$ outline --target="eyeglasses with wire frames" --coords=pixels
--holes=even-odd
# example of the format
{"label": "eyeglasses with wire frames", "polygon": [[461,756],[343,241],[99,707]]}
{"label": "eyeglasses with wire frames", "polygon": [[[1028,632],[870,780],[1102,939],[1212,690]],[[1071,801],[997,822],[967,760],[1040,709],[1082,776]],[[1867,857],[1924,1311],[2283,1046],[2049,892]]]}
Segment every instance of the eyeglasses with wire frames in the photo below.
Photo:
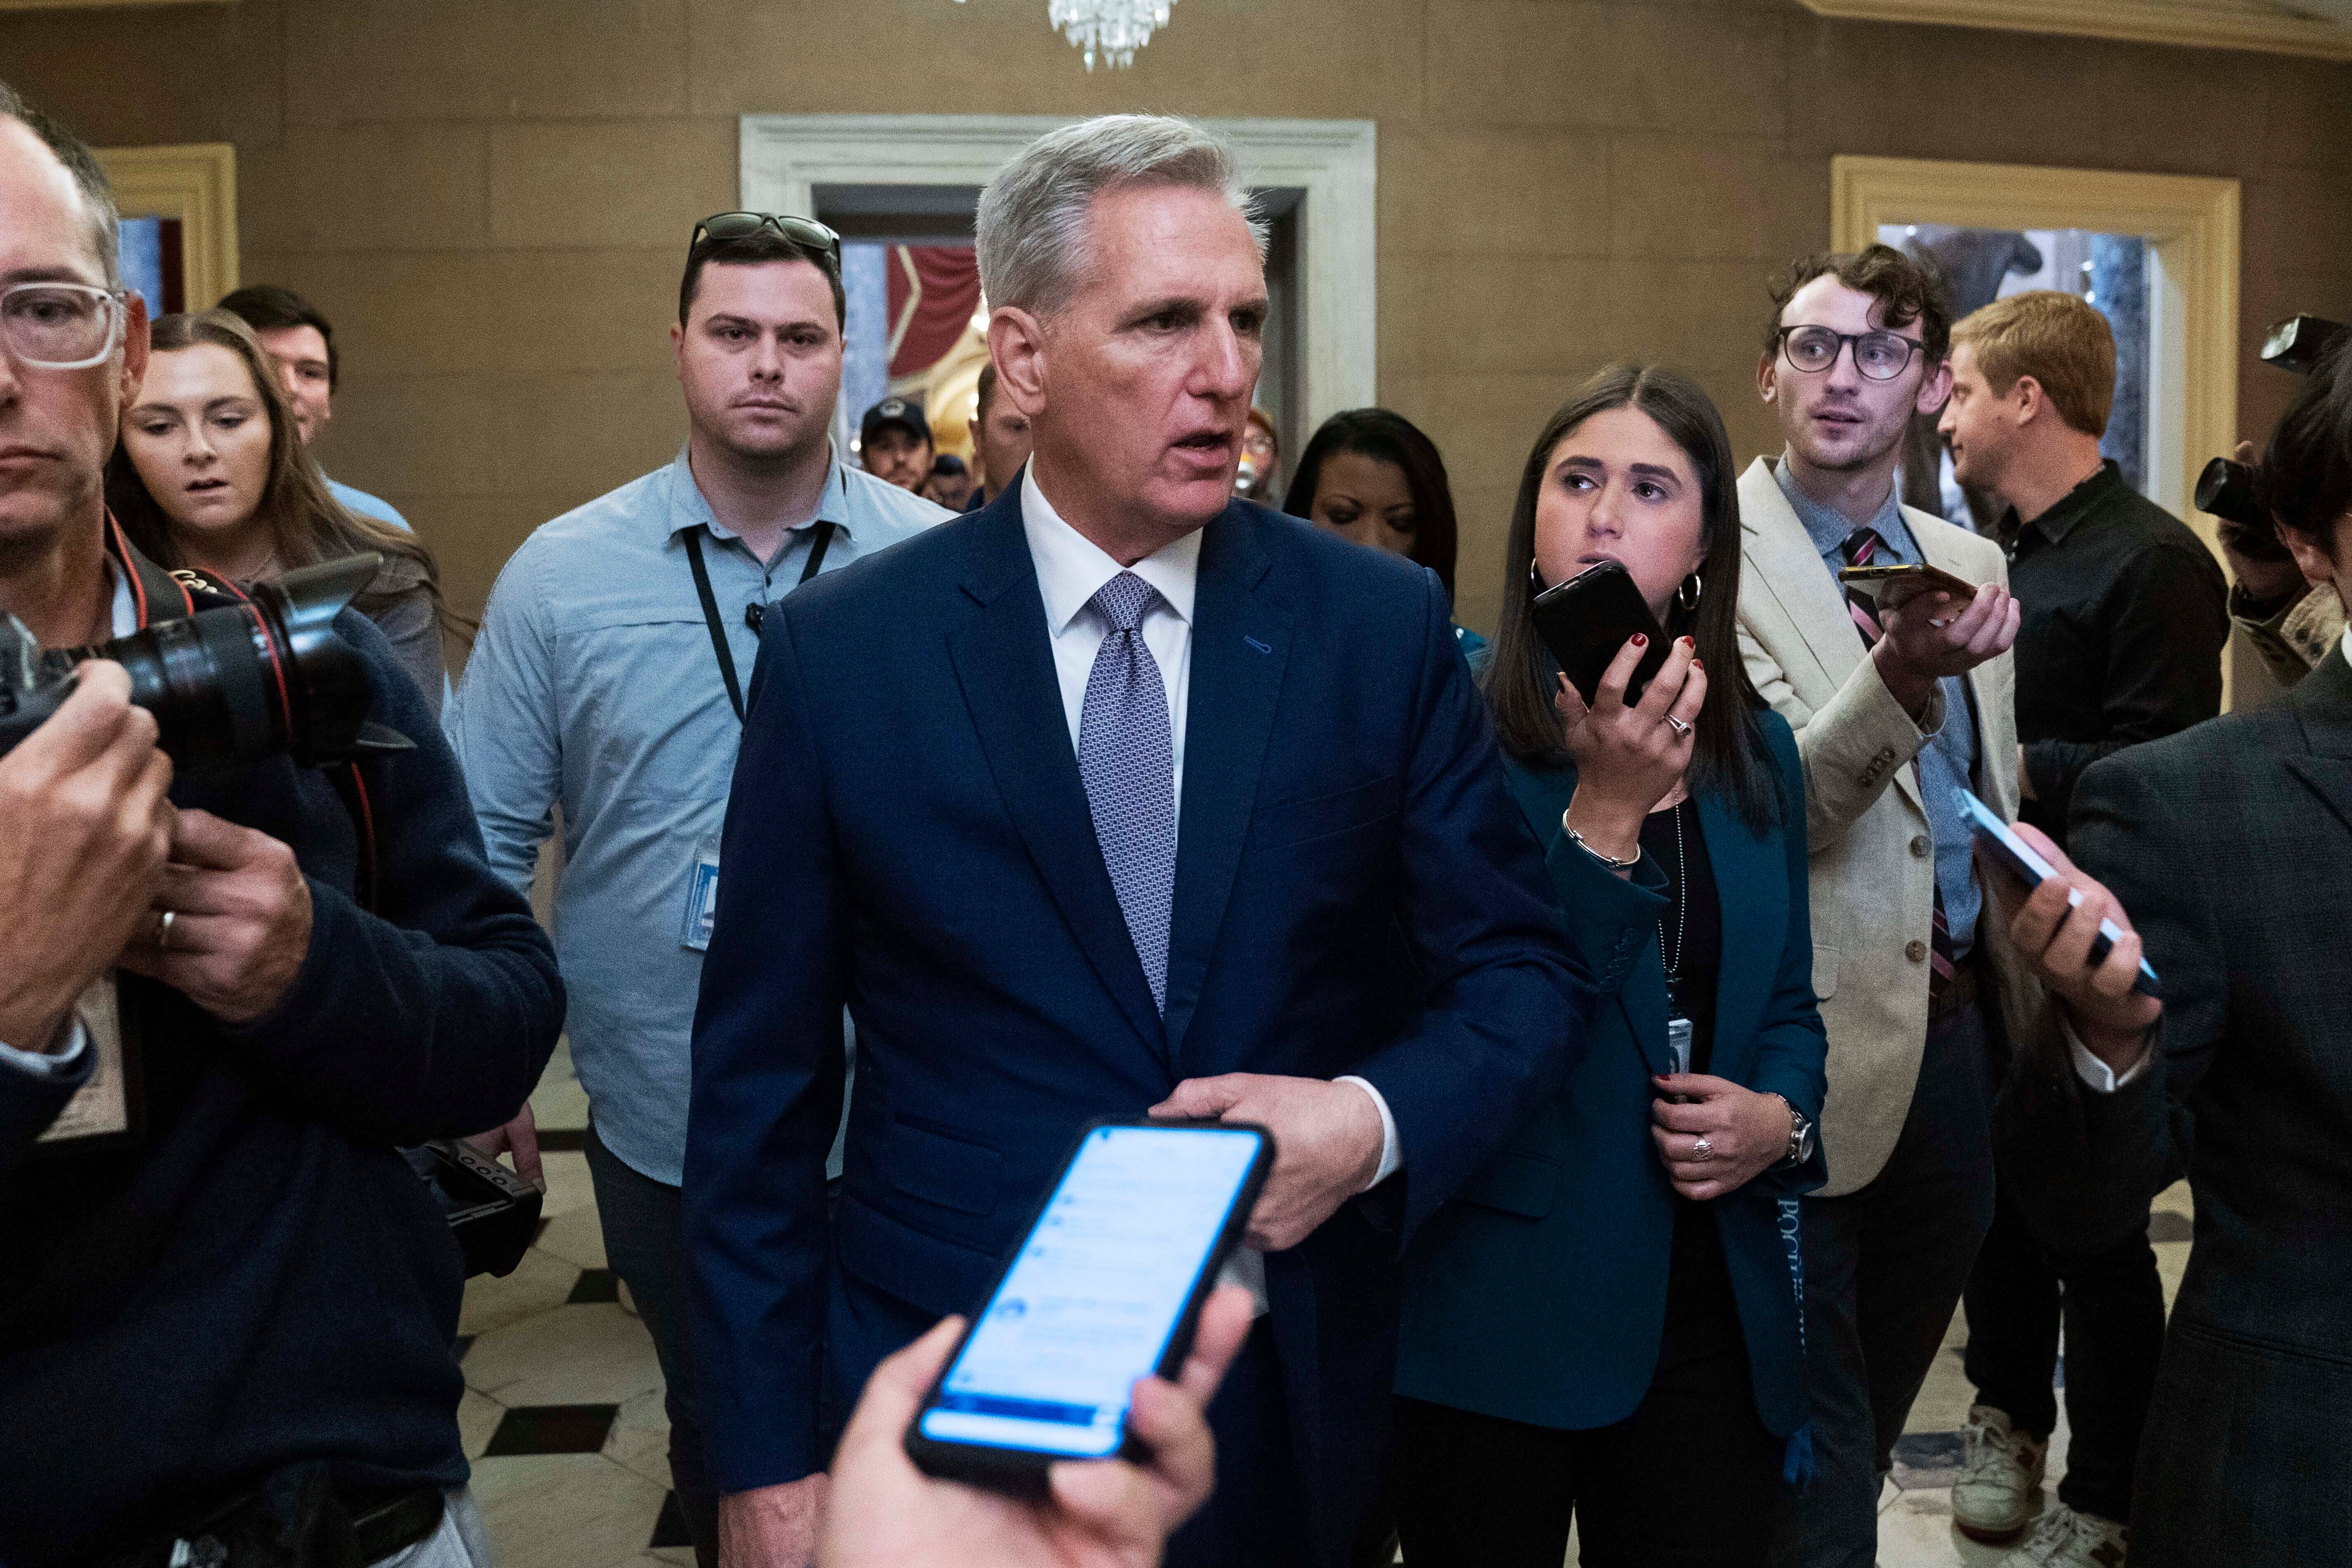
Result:
{"label": "eyeglasses with wire frames", "polygon": [[1851,343],[1855,368],[1864,377],[1876,381],[1892,381],[1905,372],[1914,353],[1925,353],[1925,343],[1892,331],[1875,331],[1860,334],[1844,334],[1822,326],[1802,325],[1780,328],[1779,335],[1781,351],[1792,367],[1803,374],[1821,374],[1830,369]]}
{"label": "eyeglasses with wire frames", "polygon": [[127,317],[127,290],[64,281],[36,281],[16,284],[0,291],[0,342],[21,365],[46,370],[88,369],[106,362],[121,340]]}
{"label": "eyeglasses with wire frames", "polygon": [[714,215],[697,224],[689,246],[690,252],[707,237],[720,241],[743,238],[770,227],[799,246],[825,255],[836,271],[840,266],[842,240],[837,232],[817,221],[794,216],[739,211]]}

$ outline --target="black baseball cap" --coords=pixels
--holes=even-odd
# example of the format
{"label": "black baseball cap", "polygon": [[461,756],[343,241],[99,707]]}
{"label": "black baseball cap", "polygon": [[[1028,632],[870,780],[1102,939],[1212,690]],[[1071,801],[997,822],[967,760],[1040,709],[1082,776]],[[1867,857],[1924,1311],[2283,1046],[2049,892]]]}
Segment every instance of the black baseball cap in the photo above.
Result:
{"label": "black baseball cap", "polygon": [[867,410],[861,420],[860,447],[869,445],[883,427],[896,425],[906,429],[919,442],[929,443],[933,438],[920,405],[896,396],[887,398]]}

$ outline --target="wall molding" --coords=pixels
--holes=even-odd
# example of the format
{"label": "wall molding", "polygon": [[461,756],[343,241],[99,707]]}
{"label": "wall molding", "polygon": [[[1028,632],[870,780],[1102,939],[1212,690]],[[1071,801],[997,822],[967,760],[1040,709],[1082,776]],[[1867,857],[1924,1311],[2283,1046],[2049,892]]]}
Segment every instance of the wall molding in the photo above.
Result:
{"label": "wall molding", "polygon": [[2341,60],[2352,58],[2352,26],[2337,20],[2298,13],[2269,0],[1801,0],[1811,12],[1832,18],[1957,26],[2072,35],[2200,47],[2252,50]]}
{"label": "wall molding", "polygon": [[[1370,121],[1248,120],[1204,121],[1235,144],[1245,184],[1304,190],[1299,210],[1299,392],[1307,430],[1333,413],[1377,403],[1376,229],[1377,129]],[[1053,117],[967,115],[745,115],[740,122],[740,197],[747,210],[807,214],[814,210],[814,187],[820,184],[982,185],[1029,142],[1071,120]]]}
{"label": "wall molding", "polygon": [[175,218],[182,222],[184,291],[190,309],[205,309],[239,285],[239,256],[235,148],[227,142],[97,149],[122,214]]}

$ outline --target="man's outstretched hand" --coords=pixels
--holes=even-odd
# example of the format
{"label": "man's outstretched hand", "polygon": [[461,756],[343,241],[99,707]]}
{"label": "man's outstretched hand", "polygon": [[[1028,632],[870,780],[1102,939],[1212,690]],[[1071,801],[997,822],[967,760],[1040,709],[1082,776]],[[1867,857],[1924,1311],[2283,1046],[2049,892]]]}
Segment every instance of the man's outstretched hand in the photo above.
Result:
{"label": "man's outstretched hand", "polygon": [[1251,1214],[1247,1244],[1262,1250],[1282,1250],[1299,1244],[1347,1201],[1365,1190],[1378,1172],[1384,1145],[1384,1125],[1371,1096],[1361,1085],[1281,1076],[1238,1073],[1181,1081],[1167,1100],[1148,1110],[1155,1118],[1228,1121],[1259,1124],[1273,1132],[1276,1162]]}
{"label": "man's outstretched hand", "polygon": [[1251,1329],[1252,1301],[1246,1291],[1229,1287],[1214,1291],[1203,1308],[1192,1352],[1175,1383],[1147,1377],[1134,1386],[1129,1428],[1149,1451],[1146,1460],[1061,1461],[1052,1466],[1048,1495],[1032,1501],[925,1476],[914,1467],[902,1446],[906,1430],[956,1342],[963,1320],[946,1319],[922,1339],[880,1363],[870,1379],[835,1454],[818,1557],[822,1568],[1154,1568],[1168,1536],[1207,1500],[1214,1479],[1214,1449],[1205,1417],[1206,1405]]}

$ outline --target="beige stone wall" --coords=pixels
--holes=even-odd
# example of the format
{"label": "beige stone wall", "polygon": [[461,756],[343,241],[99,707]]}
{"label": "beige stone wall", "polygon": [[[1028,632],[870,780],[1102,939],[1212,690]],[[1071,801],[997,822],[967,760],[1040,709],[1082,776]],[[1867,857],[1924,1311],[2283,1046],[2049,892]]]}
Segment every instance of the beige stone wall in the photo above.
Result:
{"label": "beige stone wall", "polygon": [[[2352,312],[2352,69],[2277,58],[1982,31],[1827,22],[1784,0],[1185,0],[1130,73],[1087,75],[1029,0],[240,0],[227,5],[16,15],[0,21],[0,73],[104,145],[226,139],[238,146],[245,279],[282,281],[310,295],[337,321],[347,383],[321,456],[335,475],[394,500],[439,553],[456,602],[478,608],[503,559],[535,524],[667,459],[683,433],[663,334],[690,224],[736,203],[736,116],[777,111],[1079,113],[1142,107],[1204,115],[1370,118],[1380,122],[1381,397],[1428,428],[1446,453],[1464,513],[1463,618],[1486,626],[1498,602],[1500,541],[1528,441],[1572,382],[1612,357],[1640,354],[1690,369],[1717,395],[1743,457],[1772,440],[1751,388],[1766,272],[1828,237],[1830,156],[1843,152],[2232,175],[2245,183],[2244,334],[2296,308]],[[2288,377],[2249,363],[2240,381],[2244,429],[2265,433],[2289,392]]]}

